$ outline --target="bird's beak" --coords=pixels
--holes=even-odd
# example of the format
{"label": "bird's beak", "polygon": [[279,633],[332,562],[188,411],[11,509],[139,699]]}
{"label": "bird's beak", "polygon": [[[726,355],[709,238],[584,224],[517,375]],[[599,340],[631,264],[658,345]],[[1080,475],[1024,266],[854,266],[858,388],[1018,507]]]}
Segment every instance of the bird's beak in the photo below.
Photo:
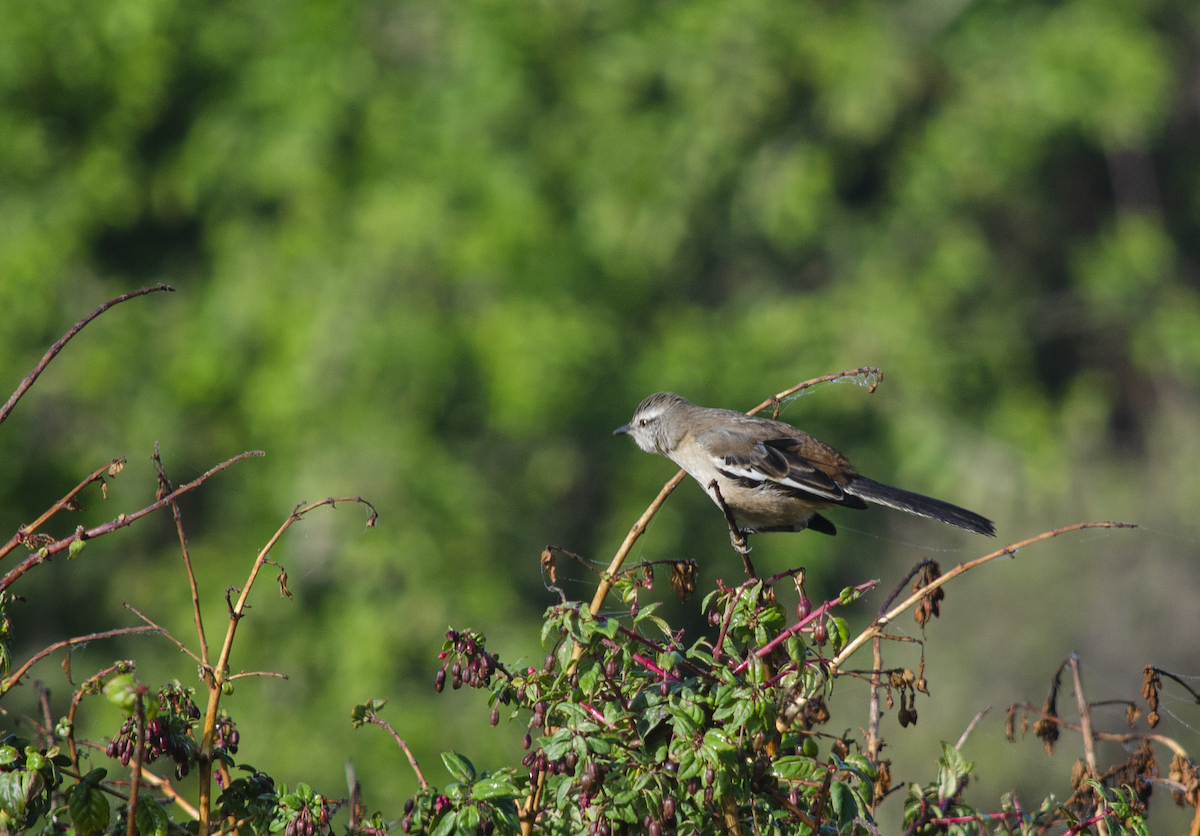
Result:
{"label": "bird's beak", "polygon": [[613,435],[630,434],[630,426],[628,423],[617,428],[613,431]]}

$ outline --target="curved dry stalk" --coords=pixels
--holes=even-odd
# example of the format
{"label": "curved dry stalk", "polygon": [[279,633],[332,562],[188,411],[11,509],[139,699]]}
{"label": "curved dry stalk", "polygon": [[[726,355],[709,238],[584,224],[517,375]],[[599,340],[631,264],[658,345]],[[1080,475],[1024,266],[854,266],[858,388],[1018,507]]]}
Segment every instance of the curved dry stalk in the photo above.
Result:
{"label": "curved dry stalk", "polygon": [[848,644],[829,664],[829,672],[832,676],[843,663],[865,643],[881,633],[884,627],[936,589],[954,578],[975,567],[1000,557],[1013,556],[1021,549],[1032,544],[1072,531],[1094,528],[1137,528],[1136,524],[1112,521],[1078,523],[1061,527],[1009,545],[983,556],[959,565],[914,593],[898,605],[879,617],[865,630]]}
{"label": "curved dry stalk", "polygon": [[[365,505],[371,510],[366,526],[374,528],[378,515],[374,506],[363,498],[355,497],[330,497],[315,503],[297,505],[270,539],[259,551],[235,604],[230,602],[229,622],[218,660],[214,666],[205,670],[205,680],[208,690],[208,699],[198,757],[199,774],[198,779],[199,822],[198,833],[208,834],[212,805],[211,787],[213,752],[217,717],[223,686],[235,678],[229,674],[229,659],[238,624],[245,613],[248,596],[262,568],[269,560],[269,554],[287,530],[309,512],[327,505],[333,507],[339,502],[357,502]],[[175,495],[176,491],[156,505],[165,503]]]}
{"label": "curved dry stalk", "polygon": [[86,317],[74,324],[46,353],[36,366],[22,381],[17,389],[0,410],[0,425],[5,421],[16,404],[65,345],[71,339],[90,322],[110,308],[127,300],[158,291],[175,292],[173,287],[161,283],[153,288],[144,288],[122,295],[102,304]]}

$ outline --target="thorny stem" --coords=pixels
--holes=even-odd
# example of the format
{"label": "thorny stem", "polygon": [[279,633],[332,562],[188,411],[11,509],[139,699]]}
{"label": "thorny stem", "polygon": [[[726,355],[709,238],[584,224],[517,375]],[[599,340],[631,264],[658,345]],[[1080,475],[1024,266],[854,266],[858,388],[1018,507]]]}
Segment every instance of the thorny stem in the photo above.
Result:
{"label": "thorny stem", "polygon": [[47,560],[52,556],[70,547],[73,542],[84,541],[107,534],[131,524],[137,520],[173,502],[181,495],[198,487],[215,474],[248,457],[260,457],[266,455],[261,451],[247,451],[214,467],[198,478],[179,488],[152,504],[132,514],[121,514],[113,521],[88,530],[79,527],[73,535],[45,546],[29,556],[0,579],[0,591],[5,590],[28,570]]}
{"label": "thorny stem", "polygon": [[1021,548],[1071,531],[1093,528],[1135,528],[1136,524],[1112,521],[1078,523],[1061,527],[1004,547],[974,560],[961,564],[920,589],[884,615],[878,617],[870,626],[848,644],[829,664],[830,676],[855,652],[868,641],[881,633],[884,627],[935,589],[976,566],[1000,557],[1014,556]]}
{"label": "thorny stem", "polygon": [[113,306],[133,298],[155,292],[163,291],[174,292],[173,287],[161,283],[151,288],[144,288],[122,295],[102,304],[90,314],[77,322],[50,348],[36,366],[22,381],[17,389],[0,410],[0,425],[5,421],[16,404],[65,345],[71,339],[90,322]]}
{"label": "thorny stem", "polygon": [[[258,553],[236,603],[231,605],[229,623],[220,654],[215,666],[205,671],[205,678],[208,689],[208,699],[198,757],[199,835],[204,836],[208,833],[212,803],[211,782],[215,732],[221,694],[224,684],[229,681],[229,659],[238,624],[244,614],[248,597],[262,566],[268,561],[269,554],[284,533],[307,513],[326,505],[335,506],[337,502],[358,502],[366,505],[370,510],[367,526],[373,527],[378,515],[373,505],[360,497],[329,498],[315,503],[297,505],[267,543]],[[179,491],[160,501],[164,503]]]}

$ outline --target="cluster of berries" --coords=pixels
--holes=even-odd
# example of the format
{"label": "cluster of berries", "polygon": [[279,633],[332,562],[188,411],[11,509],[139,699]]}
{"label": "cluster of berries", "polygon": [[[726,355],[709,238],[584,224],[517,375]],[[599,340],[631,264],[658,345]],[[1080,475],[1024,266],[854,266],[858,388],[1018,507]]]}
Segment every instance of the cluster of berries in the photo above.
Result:
{"label": "cluster of berries", "polygon": [[[459,655],[449,666],[452,688],[457,689],[465,683],[473,688],[490,687],[492,677],[497,670],[498,656],[487,653],[473,635],[450,630],[446,634],[449,642],[453,644],[453,651]],[[441,693],[444,688],[447,676],[447,667],[444,663],[435,677],[435,691]],[[450,655],[451,651],[446,649],[438,657],[444,660]]]}
{"label": "cluster of berries", "polygon": [[[191,725],[177,715],[154,718],[146,723],[143,762],[151,763],[164,754],[171,758],[176,764],[176,776],[181,779],[188,774],[190,761],[195,756],[195,745],[188,734]],[[109,742],[106,751],[109,757],[120,760],[123,766],[128,766],[135,752],[136,720],[131,715]]]}
{"label": "cluster of berries", "polygon": [[322,802],[319,815],[315,818],[311,809],[307,804],[301,806],[295,817],[290,820],[284,829],[284,836],[316,836],[317,832],[329,833],[329,822],[331,810]]}

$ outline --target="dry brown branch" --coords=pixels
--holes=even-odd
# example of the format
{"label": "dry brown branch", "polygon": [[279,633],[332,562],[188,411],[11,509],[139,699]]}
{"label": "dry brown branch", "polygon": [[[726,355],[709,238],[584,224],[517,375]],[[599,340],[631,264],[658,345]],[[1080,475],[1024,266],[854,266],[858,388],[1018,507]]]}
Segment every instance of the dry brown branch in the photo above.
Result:
{"label": "dry brown branch", "polygon": [[5,694],[15,686],[26,674],[33,665],[50,654],[60,649],[88,643],[92,641],[124,635],[142,633],[161,632],[158,628],[146,626],[120,628],[59,641],[50,645],[32,657],[20,668],[0,684],[0,695]]}
{"label": "dry brown branch", "polygon": [[1061,527],[1009,545],[983,556],[959,565],[911,595],[901,603],[874,621],[871,626],[850,642],[829,664],[829,672],[832,676],[843,663],[865,643],[881,633],[884,627],[931,592],[958,576],[982,564],[1000,557],[1013,556],[1021,549],[1032,544],[1072,531],[1094,528],[1135,528],[1136,524],[1112,521],[1078,523]]}
{"label": "dry brown branch", "polygon": [[1094,777],[1097,773],[1097,765],[1094,742],[1095,739],[1092,726],[1089,707],[1083,692],[1080,675],[1078,654],[1072,652],[1068,657],[1067,662],[1072,671],[1075,693],[1080,719],[1080,729],[1085,751],[1085,761],[1090,772]]}
{"label": "dry brown branch", "polygon": [[165,497],[146,507],[131,514],[120,514],[115,520],[88,530],[79,527],[74,535],[47,545],[29,556],[0,579],[0,591],[6,590],[13,583],[30,569],[69,547],[76,541],[83,542],[106,534],[131,524],[141,518],[173,502],[181,495],[195,489],[217,473],[249,457],[261,457],[266,455],[261,451],[247,451],[215,466],[196,479],[178,488]]}
{"label": "dry brown branch", "polygon": [[[217,663],[205,671],[205,680],[208,690],[208,698],[198,756],[199,775],[198,779],[199,823],[198,833],[208,833],[212,806],[211,782],[214,741],[219,704],[224,685],[230,681],[229,660],[238,624],[245,613],[248,596],[263,566],[267,563],[271,551],[289,528],[311,511],[324,506],[335,507],[337,502],[356,502],[367,506],[370,512],[366,526],[374,528],[378,515],[373,505],[362,497],[330,497],[315,503],[297,505],[257,555],[235,604],[229,596],[229,622]],[[170,500],[178,491],[163,499],[160,504]]]}
{"label": "dry brown branch", "polygon": [[67,738],[69,755],[73,768],[79,770],[79,762],[77,748],[74,734],[75,716],[79,705],[84,695],[88,693],[98,693],[99,689],[98,683],[110,674],[122,670],[132,670],[136,663],[132,660],[124,660],[98,672],[86,680],[73,694],[69,711],[67,716],[68,734]]}
{"label": "dry brown branch", "polygon": [[134,607],[127,602],[122,605],[132,612],[175,644],[180,650],[188,655],[194,660],[203,668],[208,668],[198,656],[172,635],[164,628],[157,624]]}
{"label": "dry brown branch", "polygon": [[105,474],[116,476],[124,466],[126,462],[125,457],[119,457],[96,470],[65,496],[59,500],[37,519],[32,523],[19,527],[17,532],[0,550],[0,559],[2,559],[56,513],[69,505],[74,498],[85,488],[96,481],[102,481]]}
{"label": "dry brown branch", "polygon": [[155,292],[164,291],[173,292],[174,288],[162,283],[152,288],[144,288],[122,295],[102,304],[86,317],[75,323],[46,353],[36,366],[23,380],[17,389],[0,410],[0,425],[5,421],[17,403],[68,341],[94,319],[112,307],[130,299]]}
{"label": "dry brown branch", "polygon": [[[200,646],[200,663],[206,669],[209,665],[209,653],[206,635],[203,624],[197,583],[191,562],[187,540],[183,527],[181,513],[177,502],[172,501],[171,507],[181,548],[182,557],[188,578],[192,597],[193,613]],[[158,443],[156,440],[154,453],[151,457],[155,467],[159,483],[156,499],[160,499],[173,491],[173,487],[167,475],[161,457]]]}

